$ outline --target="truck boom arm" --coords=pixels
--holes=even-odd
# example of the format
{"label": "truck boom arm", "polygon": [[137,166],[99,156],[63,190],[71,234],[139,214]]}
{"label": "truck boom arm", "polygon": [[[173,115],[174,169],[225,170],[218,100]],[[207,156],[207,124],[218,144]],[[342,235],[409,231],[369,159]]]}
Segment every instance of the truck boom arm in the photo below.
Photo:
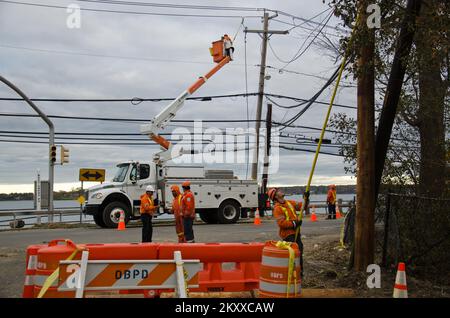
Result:
{"label": "truck boom arm", "polygon": [[[230,38],[225,34],[220,41],[213,42],[213,46],[210,50],[215,62],[219,63],[207,73],[199,79],[167,106],[147,124],[141,125],[140,129],[141,133],[147,135],[164,149],[164,152],[168,151],[172,146],[170,142],[158,134],[158,130],[166,128],[165,127],[182,107],[185,100],[201,87],[211,77],[225,65],[232,60],[232,53],[234,49]],[[169,160],[167,157],[165,160]],[[161,159],[160,156],[157,158]]]}

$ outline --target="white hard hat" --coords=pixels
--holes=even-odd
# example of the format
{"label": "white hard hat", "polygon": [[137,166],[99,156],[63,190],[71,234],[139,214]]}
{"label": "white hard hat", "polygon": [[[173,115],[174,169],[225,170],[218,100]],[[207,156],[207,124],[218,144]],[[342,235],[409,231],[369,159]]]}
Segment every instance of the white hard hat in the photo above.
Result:
{"label": "white hard hat", "polygon": [[146,187],[146,192],[151,192],[149,191],[154,192],[155,191],[153,186],[149,185]]}

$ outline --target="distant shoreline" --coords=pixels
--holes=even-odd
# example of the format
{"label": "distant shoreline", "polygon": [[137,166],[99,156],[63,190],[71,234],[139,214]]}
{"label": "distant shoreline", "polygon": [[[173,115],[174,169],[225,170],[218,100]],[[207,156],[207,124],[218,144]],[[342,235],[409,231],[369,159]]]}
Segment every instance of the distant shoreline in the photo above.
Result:
{"label": "distant shoreline", "polygon": [[[30,192],[31,193],[11,193],[7,194],[3,193],[0,193],[0,201],[34,201],[34,194]],[[80,194],[79,189],[75,189],[72,191],[59,191],[54,193],[54,200],[77,200]],[[305,192],[306,186],[283,186],[278,187],[284,191],[286,195],[300,195]],[[337,194],[356,194],[356,185],[336,185]],[[320,185],[318,186],[310,186],[310,194],[327,194],[328,190],[328,185]]]}

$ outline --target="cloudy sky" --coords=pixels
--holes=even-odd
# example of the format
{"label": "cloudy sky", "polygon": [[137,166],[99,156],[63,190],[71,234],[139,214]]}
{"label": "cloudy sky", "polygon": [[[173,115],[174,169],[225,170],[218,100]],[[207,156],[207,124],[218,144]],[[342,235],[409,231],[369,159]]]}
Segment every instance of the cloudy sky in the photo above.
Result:
{"label": "cloudy sky", "polygon": [[[253,29],[262,29],[262,11],[248,10],[213,10],[116,5],[81,1],[47,0],[27,1],[0,1],[0,74],[14,83],[32,98],[83,98],[102,99],[139,97],[144,98],[176,97],[214,65],[208,50],[210,43],[226,33],[236,37],[234,59],[193,96],[203,96],[245,93],[245,46],[247,50],[248,92],[257,92],[261,47],[261,38],[256,34],[248,34],[246,47],[244,41],[243,26]],[[315,24],[303,24],[292,29],[288,35],[273,35],[270,39],[271,47],[268,51],[266,75],[271,75],[265,86],[266,93],[291,96],[308,99],[320,89],[336,67],[332,52],[318,45],[325,40],[322,35],[298,58],[287,65],[281,61],[288,61],[306,48],[320,28]],[[48,128],[40,118],[4,116],[8,114],[35,114],[26,103],[19,101],[0,101],[0,148],[0,192],[32,191],[32,183],[39,168],[43,179],[48,175],[48,146],[43,143],[18,143],[17,141],[45,142],[45,139],[19,137],[13,132],[47,132]],[[115,164],[125,160],[149,160],[158,147],[153,145],[76,145],[68,143],[110,142],[134,143],[126,140],[104,141],[57,139],[56,143],[66,145],[70,150],[70,164],[55,167],[55,191],[79,186],[78,173],[79,168],[107,168],[107,179],[112,178]],[[143,102],[136,106],[128,102],[90,103],[35,102],[47,115],[152,119],[168,102]],[[247,119],[247,106],[245,97],[237,97],[204,101],[187,101],[175,119]],[[306,184],[314,154],[307,152],[280,150],[279,171],[270,175],[270,183],[291,185]],[[63,119],[53,119],[56,133],[139,133],[140,122],[121,122]],[[255,1],[249,0],[244,3],[246,8],[266,8],[282,11],[301,18],[312,18],[319,23],[325,20],[330,12],[322,1]],[[342,157],[320,155],[312,184],[342,184],[355,183],[354,179],[344,173]],[[66,6],[76,4],[85,9],[171,14],[179,16],[86,11],[81,11],[81,28],[68,28]],[[294,124],[315,127],[322,127],[326,105],[315,104]],[[270,30],[284,30],[292,28],[291,23],[302,24],[301,20],[281,14],[270,21]],[[353,86],[340,89],[335,103],[356,105],[356,90]],[[334,28],[340,22],[333,16],[323,30],[331,41],[337,43],[341,31]],[[228,6],[245,6],[241,1],[198,1],[189,1],[189,5]],[[216,164],[208,168],[231,168],[243,179],[249,174],[246,163],[227,165]],[[289,118],[301,109],[295,108],[289,111],[273,106],[273,120],[278,122]],[[247,128],[247,123],[204,123],[204,127],[233,128]],[[286,132],[315,138],[319,135],[317,131],[290,127]],[[249,97],[249,119],[255,119],[257,98]],[[0,97],[17,97],[8,87],[0,84]],[[147,140],[145,136],[91,136],[90,138],[129,138]],[[317,100],[328,102],[332,91],[328,87]],[[351,116],[356,116],[352,109],[334,108],[332,113],[345,111]],[[167,128],[167,132],[182,125],[191,130],[191,124],[175,124]],[[281,105],[294,105],[296,101],[277,99]],[[337,153],[336,147],[322,150]],[[171,0],[170,4],[185,4],[181,1]],[[265,119],[267,99],[262,112]],[[286,68],[283,73],[273,68]],[[210,15],[214,17],[179,15]],[[299,146],[305,150],[314,147]]]}

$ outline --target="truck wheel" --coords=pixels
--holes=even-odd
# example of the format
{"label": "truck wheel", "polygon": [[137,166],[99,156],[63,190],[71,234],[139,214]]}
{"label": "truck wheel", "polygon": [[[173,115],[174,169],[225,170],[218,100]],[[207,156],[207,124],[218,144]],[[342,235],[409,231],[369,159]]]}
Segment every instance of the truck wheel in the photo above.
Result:
{"label": "truck wheel", "polygon": [[202,221],[208,224],[215,224],[219,221],[218,220],[217,210],[213,209],[210,209],[202,211],[199,213]]}
{"label": "truck wheel", "polygon": [[104,209],[103,212],[103,221],[105,225],[105,227],[110,228],[117,228],[119,222],[120,216],[120,211],[124,211],[125,213],[125,223],[128,223],[129,219],[129,213],[127,205],[121,202],[117,201],[109,203]]}
{"label": "truck wheel", "polygon": [[227,224],[236,223],[239,218],[240,214],[240,206],[236,201],[230,200],[226,200],[219,206],[218,213],[218,219],[219,223],[223,224]]}
{"label": "truck wheel", "polygon": [[106,226],[103,220],[103,214],[99,212],[97,214],[96,212],[93,216],[96,226],[97,225],[103,228],[107,227]]}

